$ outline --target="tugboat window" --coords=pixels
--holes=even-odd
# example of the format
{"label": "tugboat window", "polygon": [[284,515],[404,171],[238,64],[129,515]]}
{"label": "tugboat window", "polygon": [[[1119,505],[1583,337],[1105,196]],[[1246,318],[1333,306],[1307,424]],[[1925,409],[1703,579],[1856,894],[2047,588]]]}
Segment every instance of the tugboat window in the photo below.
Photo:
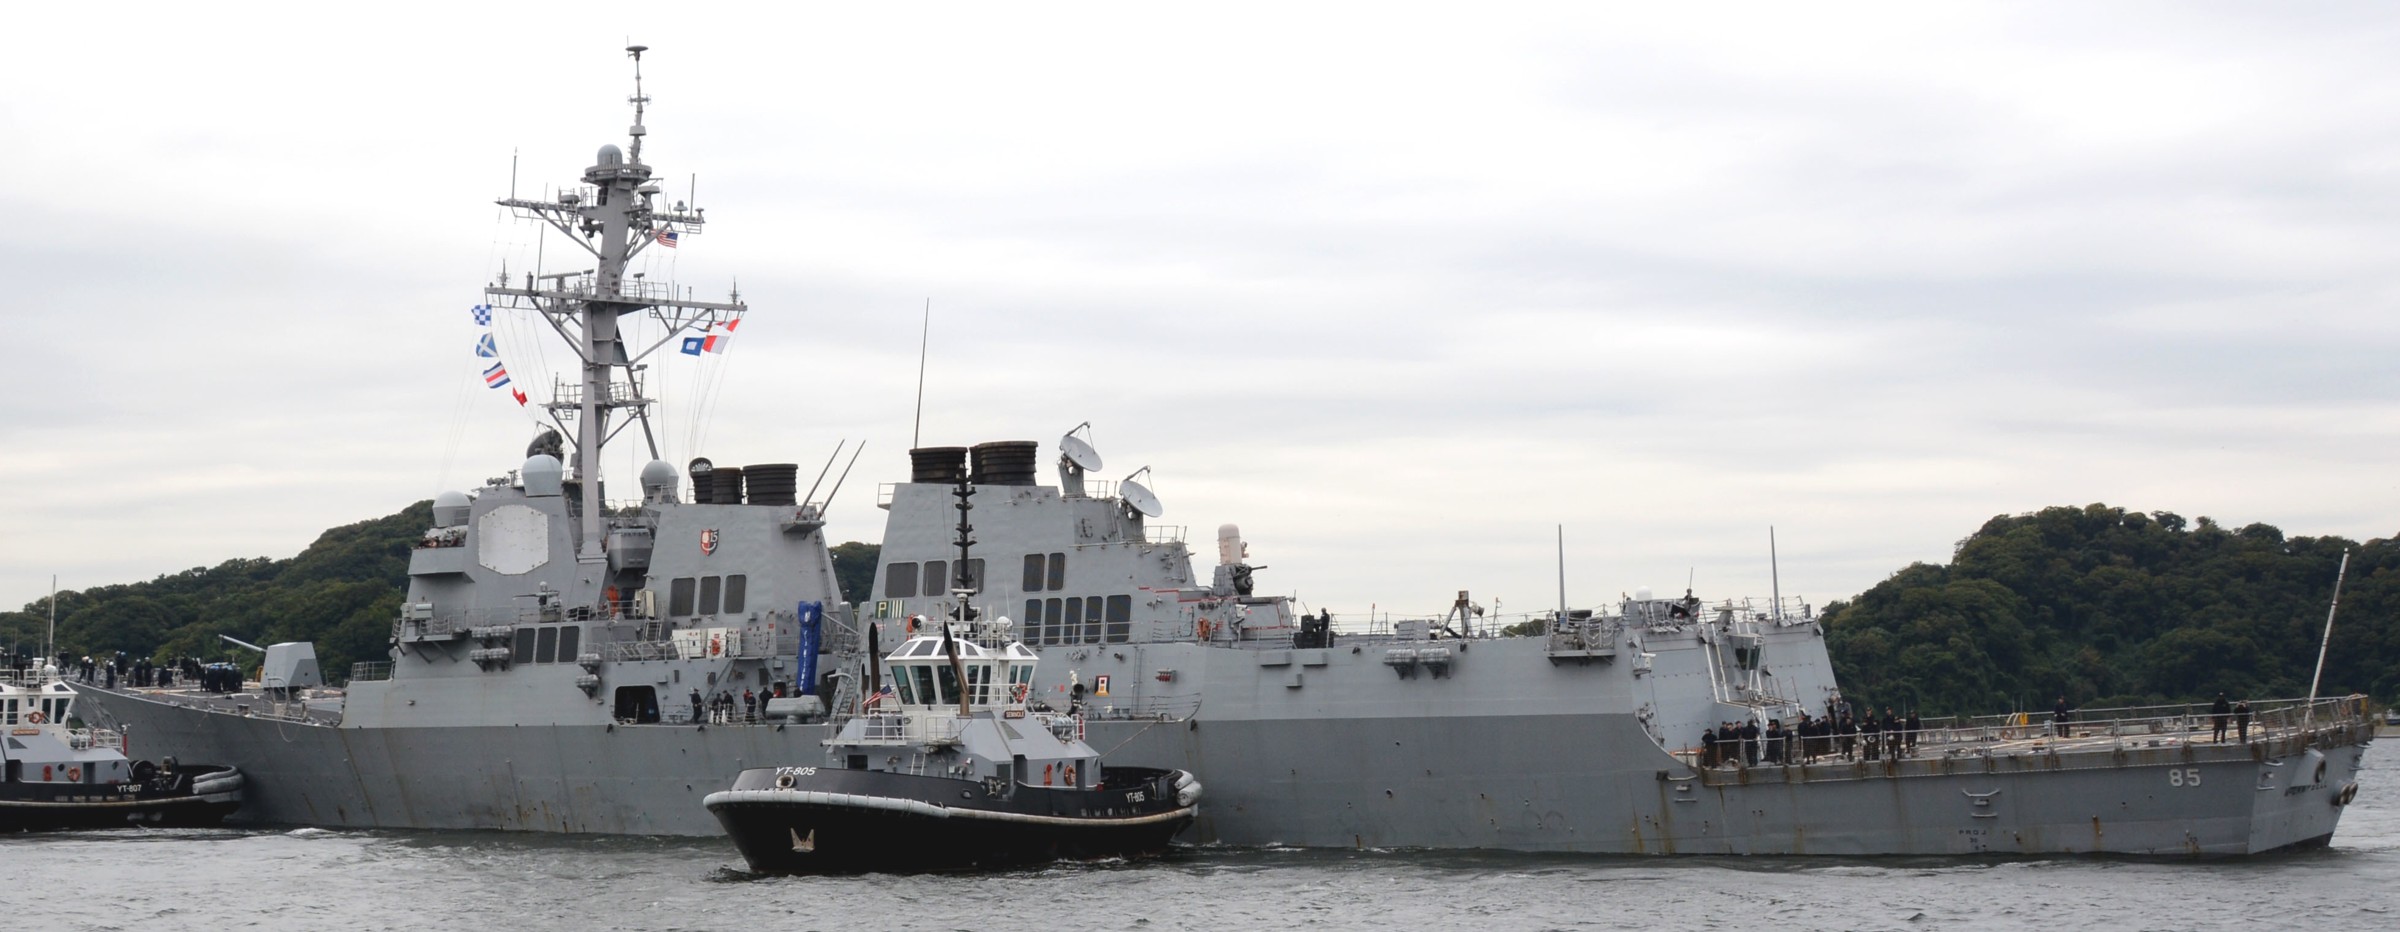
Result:
{"label": "tugboat window", "polygon": [[897,693],[902,704],[912,705],[917,704],[916,693],[913,682],[903,668],[893,670]]}
{"label": "tugboat window", "polygon": [[918,704],[929,705],[934,704],[935,696],[933,672],[930,667],[923,665],[911,666],[917,687]]}
{"label": "tugboat window", "polygon": [[990,699],[989,692],[989,664],[976,664],[965,667],[969,682],[970,703],[978,705],[988,704]]}
{"label": "tugboat window", "polygon": [[938,694],[943,705],[955,705],[959,698],[959,684],[955,673],[952,668],[945,664],[937,668],[936,675]]}
{"label": "tugboat window", "polygon": [[917,581],[918,563],[892,563],[886,569],[886,588],[884,594],[884,598],[907,598],[917,595]]}
{"label": "tugboat window", "polygon": [[1024,557],[1023,591],[1030,593],[1042,591],[1046,570],[1046,559],[1044,554],[1029,554]]}
{"label": "tugboat window", "polygon": [[557,627],[544,627],[538,629],[536,649],[533,663],[553,663],[556,658],[557,636]]}
{"label": "tugboat window", "polygon": [[513,664],[527,664],[533,662],[535,647],[535,630],[529,627],[518,627],[515,632],[515,640],[512,660]]}
{"label": "tugboat window", "polygon": [[719,610],[722,581],[720,577],[711,576],[700,579],[698,606],[696,612],[701,615],[716,615]]}
{"label": "tugboat window", "polygon": [[579,656],[580,625],[569,625],[559,628],[557,656],[559,662],[576,662]]}
{"label": "tugboat window", "polygon": [[1107,596],[1105,610],[1106,640],[1111,643],[1124,643],[1129,641],[1130,633],[1130,616],[1131,598],[1128,594]]}
{"label": "tugboat window", "polygon": [[1062,553],[1053,553],[1049,555],[1047,571],[1047,589],[1051,591],[1057,591],[1065,588],[1066,555]]}
{"label": "tugboat window", "polygon": [[746,575],[728,575],[724,580],[723,609],[725,613],[742,613],[746,606]]}
{"label": "tugboat window", "polygon": [[687,616],[692,614],[695,588],[695,579],[691,577],[674,578],[670,584],[668,615],[673,616]]}
{"label": "tugboat window", "polygon": [[1079,597],[1069,597],[1064,600],[1063,633],[1068,643],[1080,643],[1086,640],[1081,632],[1083,599]]}

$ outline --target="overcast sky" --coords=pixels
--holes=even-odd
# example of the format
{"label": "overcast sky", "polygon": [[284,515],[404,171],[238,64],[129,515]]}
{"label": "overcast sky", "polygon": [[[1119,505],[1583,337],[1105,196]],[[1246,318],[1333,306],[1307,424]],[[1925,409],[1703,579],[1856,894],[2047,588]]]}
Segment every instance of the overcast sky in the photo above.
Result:
{"label": "overcast sky", "polygon": [[[290,557],[319,534],[515,468],[534,429],[527,414],[479,382],[467,309],[493,274],[527,270],[548,243],[490,201],[519,192],[570,182],[630,123],[627,38],[647,44],[648,164],[710,211],[706,230],[642,269],[715,297],[737,282],[752,311],[728,354],[659,371],[666,459],[822,464],[841,440],[868,447],[833,510],[832,541],[881,539],[876,485],[906,478],[922,309],[933,305],[924,443],[1055,438],[1087,419],[1111,480],[1148,465],[1168,524],[1188,526],[1206,564],[1218,523],[1241,524],[1266,587],[1342,613],[1440,611],[1459,588],[1511,615],[1557,602],[1557,526],[1564,525],[1567,599],[1590,606],[1638,587],[1764,597],[1774,526],[1784,594],[1846,599],[1913,561],[1938,561],[1991,515],[2094,502],[2365,540],[2400,528],[2400,408],[2392,378],[2400,337],[2400,19],[2387,4],[1403,5],[856,5],[580,4],[525,13],[508,4],[272,8],[239,4],[28,5],[0,62],[0,301],[11,343],[0,385],[0,604],[169,573],[243,556]],[[509,318],[497,326],[511,371],[540,398],[567,355]],[[607,460],[621,497],[645,454],[624,443]]]}

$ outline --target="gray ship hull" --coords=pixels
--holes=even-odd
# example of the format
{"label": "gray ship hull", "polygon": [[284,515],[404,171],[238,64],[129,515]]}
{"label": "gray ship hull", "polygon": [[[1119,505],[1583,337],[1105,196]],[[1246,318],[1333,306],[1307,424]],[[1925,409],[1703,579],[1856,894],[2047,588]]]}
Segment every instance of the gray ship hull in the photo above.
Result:
{"label": "gray ship hull", "polygon": [[[1123,764],[1191,770],[1209,785],[1210,801],[1184,839],[1200,843],[1395,848],[1465,848],[1627,854],[1931,855],[2105,853],[2231,856],[2323,842],[2332,835],[2368,736],[2363,726],[2319,729],[2319,751],[2295,734],[2261,741],[2122,752],[2109,747],[2051,753],[2020,740],[1991,753],[1947,754],[1891,762],[1696,770],[1652,742],[1633,715],[1562,710],[1485,715],[1462,709],[1450,715],[1288,719],[1201,717],[1172,721],[1092,721],[1088,741]],[[823,760],[824,725],[684,725],[338,728],[191,708],[126,693],[91,692],[86,701],[129,728],[149,752],[234,760],[251,778],[240,821],[368,828],[433,828],[713,836],[722,830],[701,803],[747,768]]]}

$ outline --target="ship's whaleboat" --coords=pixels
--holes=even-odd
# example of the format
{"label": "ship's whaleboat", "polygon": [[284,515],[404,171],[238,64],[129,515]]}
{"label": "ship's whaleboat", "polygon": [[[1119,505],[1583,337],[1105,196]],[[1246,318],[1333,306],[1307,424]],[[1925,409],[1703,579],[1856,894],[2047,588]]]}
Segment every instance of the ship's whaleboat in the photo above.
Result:
{"label": "ship's whaleboat", "polygon": [[221,765],[180,765],[171,757],[157,763],[127,757],[124,734],[100,729],[69,727],[68,718],[78,694],[61,679],[55,666],[47,666],[31,683],[19,683],[10,672],[0,671],[0,823],[0,831],[138,826],[187,827],[215,825],[240,806],[244,777],[235,769]]}

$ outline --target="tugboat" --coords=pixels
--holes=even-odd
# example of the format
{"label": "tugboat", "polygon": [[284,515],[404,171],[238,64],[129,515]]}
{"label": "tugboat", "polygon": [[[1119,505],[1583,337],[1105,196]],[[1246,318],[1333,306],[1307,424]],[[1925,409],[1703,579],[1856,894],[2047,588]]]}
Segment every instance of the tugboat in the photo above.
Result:
{"label": "tugboat", "polygon": [[1006,617],[983,621],[972,603],[976,581],[968,574],[970,483],[957,483],[959,574],[952,589],[954,619],[915,634],[887,656],[880,656],[874,627],[868,628],[867,708],[826,741],[826,764],[745,769],[730,788],[703,799],[755,871],[787,873],[964,869],[1157,854],[1196,817],[1201,786],[1187,770],[1106,766],[1083,738],[1081,691],[1064,714],[1029,701],[1038,657],[1012,635]]}
{"label": "tugboat", "polygon": [[122,732],[67,726],[77,694],[51,665],[46,665],[32,684],[19,683],[11,671],[0,671],[0,767],[0,832],[129,826],[200,827],[216,825],[241,805],[243,778],[234,768],[218,765],[179,765],[171,756],[158,763],[128,758]]}

